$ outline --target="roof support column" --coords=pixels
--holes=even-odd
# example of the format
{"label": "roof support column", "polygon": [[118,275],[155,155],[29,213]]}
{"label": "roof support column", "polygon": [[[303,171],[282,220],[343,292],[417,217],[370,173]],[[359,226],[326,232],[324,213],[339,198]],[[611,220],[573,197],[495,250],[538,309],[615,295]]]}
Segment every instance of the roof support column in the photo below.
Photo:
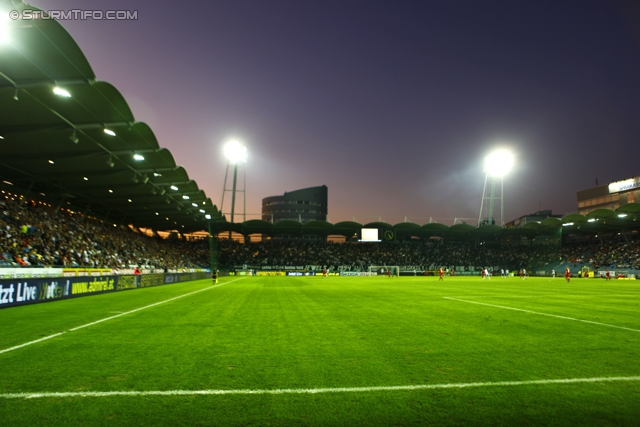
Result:
{"label": "roof support column", "polygon": [[86,209],[84,213],[83,214],[85,218],[84,217],[85,221],[90,211],[91,206],[92,202],[89,202],[89,204]]}
{"label": "roof support column", "polygon": [[29,186],[25,192],[21,197],[21,200],[25,200],[28,196],[33,186],[36,181],[36,180],[35,176],[34,178],[31,182]]}
{"label": "roof support column", "polygon": [[59,212],[65,199],[63,197],[58,204],[55,210],[54,215],[57,215]]}

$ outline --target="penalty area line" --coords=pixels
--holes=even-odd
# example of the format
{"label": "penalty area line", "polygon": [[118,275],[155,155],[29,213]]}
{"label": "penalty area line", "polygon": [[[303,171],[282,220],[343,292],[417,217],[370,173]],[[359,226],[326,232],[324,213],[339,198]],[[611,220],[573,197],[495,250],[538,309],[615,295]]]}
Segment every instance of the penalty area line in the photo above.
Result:
{"label": "penalty area line", "polygon": [[640,332],[640,330],[614,325],[592,321],[563,316],[539,312],[511,307],[478,302],[476,301],[465,300],[456,298],[447,297],[443,297],[444,299],[480,305],[516,311],[545,316],[574,321],[592,324],[614,328],[626,330],[636,332]]}
{"label": "penalty area line", "polygon": [[15,350],[34,344],[60,336],[68,332],[73,332],[90,326],[110,320],[130,314],[166,303],[201,292],[205,291],[244,279],[242,278],[211,286],[192,292],[185,294],[152,304],[125,312],[83,325],[76,327],[32,341],[28,342],[12,347],[6,349],[0,350],[0,354],[6,353]]}
{"label": "penalty area line", "polygon": [[606,377],[536,380],[520,381],[461,383],[412,385],[400,386],[354,387],[332,388],[288,389],[261,389],[217,390],[213,389],[207,390],[183,390],[149,391],[62,392],[0,393],[0,399],[25,399],[48,398],[97,397],[132,396],[181,396],[204,395],[264,395],[287,394],[311,394],[334,393],[372,392],[383,391],[403,391],[474,388],[485,387],[499,387],[537,385],[618,382],[640,381],[640,376],[631,376],[629,377]]}

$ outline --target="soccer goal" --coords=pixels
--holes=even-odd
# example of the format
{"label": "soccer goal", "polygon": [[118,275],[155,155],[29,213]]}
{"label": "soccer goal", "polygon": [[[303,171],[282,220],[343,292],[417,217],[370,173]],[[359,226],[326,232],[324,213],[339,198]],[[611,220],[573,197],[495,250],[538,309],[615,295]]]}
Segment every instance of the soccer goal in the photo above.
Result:
{"label": "soccer goal", "polygon": [[583,266],[581,270],[582,270],[582,277],[585,278],[594,277],[594,276],[593,272],[592,274],[588,266]]}
{"label": "soccer goal", "polygon": [[374,273],[378,275],[386,275],[387,273],[387,269],[389,269],[391,273],[391,275],[398,276],[400,271],[398,266],[380,266],[372,265],[374,266],[369,266],[369,268],[368,272],[372,275]]}

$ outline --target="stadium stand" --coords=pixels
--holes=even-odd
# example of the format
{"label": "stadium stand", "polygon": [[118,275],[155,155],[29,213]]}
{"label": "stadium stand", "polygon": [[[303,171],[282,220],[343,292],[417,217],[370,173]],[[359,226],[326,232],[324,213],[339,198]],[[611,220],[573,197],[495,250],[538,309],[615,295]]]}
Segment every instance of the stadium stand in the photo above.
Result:
{"label": "stadium stand", "polygon": [[219,260],[221,268],[232,270],[238,265],[259,266],[289,266],[325,265],[334,270],[345,266],[365,272],[369,265],[402,265],[409,271],[415,268],[419,271],[445,266],[484,266],[504,268],[514,271],[524,267],[531,272],[543,272],[549,276],[552,269],[563,272],[566,264],[575,275],[585,266],[595,271],[604,269],[623,270],[634,275],[640,273],[640,241],[637,236],[628,239],[613,239],[604,243],[570,244],[565,247],[550,245],[520,246],[486,246],[467,243],[439,244],[435,245],[419,241],[408,243],[394,244],[329,243],[295,240],[273,240],[243,244],[236,241],[223,240],[219,242],[220,255]]}
{"label": "stadium stand", "polygon": [[98,220],[89,218],[65,209],[57,211],[46,204],[33,201],[23,203],[19,200],[6,199],[0,207],[0,267],[43,267],[47,266],[109,268],[117,269],[138,266],[145,266],[160,270],[165,268],[174,270],[204,266],[208,267],[208,253],[199,246],[185,241],[164,239],[158,236],[152,237],[127,227],[118,226]]}
{"label": "stadium stand", "polygon": [[[421,271],[442,266],[485,266],[503,268],[513,271],[522,268],[535,272],[563,271],[568,265],[573,273],[578,273],[586,265],[592,270],[624,270],[633,274],[640,272],[640,236],[636,233],[614,234],[601,238],[587,238],[558,245],[541,244],[535,245],[488,245],[475,242],[414,240],[398,243],[332,243],[319,240],[291,239],[276,239],[242,242],[226,239],[216,239],[219,269],[231,270],[244,265],[254,267],[327,265],[332,271],[346,267],[365,272],[370,265],[396,265]],[[18,197],[7,197],[0,204],[0,267],[85,267],[123,269],[139,266],[154,270],[209,267],[209,240],[164,239],[157,235],[151,236],[129,227],[121,226],[83,215],[64,208],[57,210],[45,203],[32,200],[24,202]]]}

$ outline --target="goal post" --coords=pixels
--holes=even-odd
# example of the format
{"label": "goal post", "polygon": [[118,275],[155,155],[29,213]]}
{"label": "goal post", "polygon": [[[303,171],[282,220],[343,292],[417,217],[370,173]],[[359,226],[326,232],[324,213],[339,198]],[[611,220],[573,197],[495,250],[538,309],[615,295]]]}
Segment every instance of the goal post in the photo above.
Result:
{"label": "goal post", "polygon": [[400,271],[399,266],[372,265],[368,267],[368,272],[369,272],[371,276],[374,273],[378,275],[386,275],[387,273],[387,269],[391,271],[391,275],[398,276],[399,276]]}

